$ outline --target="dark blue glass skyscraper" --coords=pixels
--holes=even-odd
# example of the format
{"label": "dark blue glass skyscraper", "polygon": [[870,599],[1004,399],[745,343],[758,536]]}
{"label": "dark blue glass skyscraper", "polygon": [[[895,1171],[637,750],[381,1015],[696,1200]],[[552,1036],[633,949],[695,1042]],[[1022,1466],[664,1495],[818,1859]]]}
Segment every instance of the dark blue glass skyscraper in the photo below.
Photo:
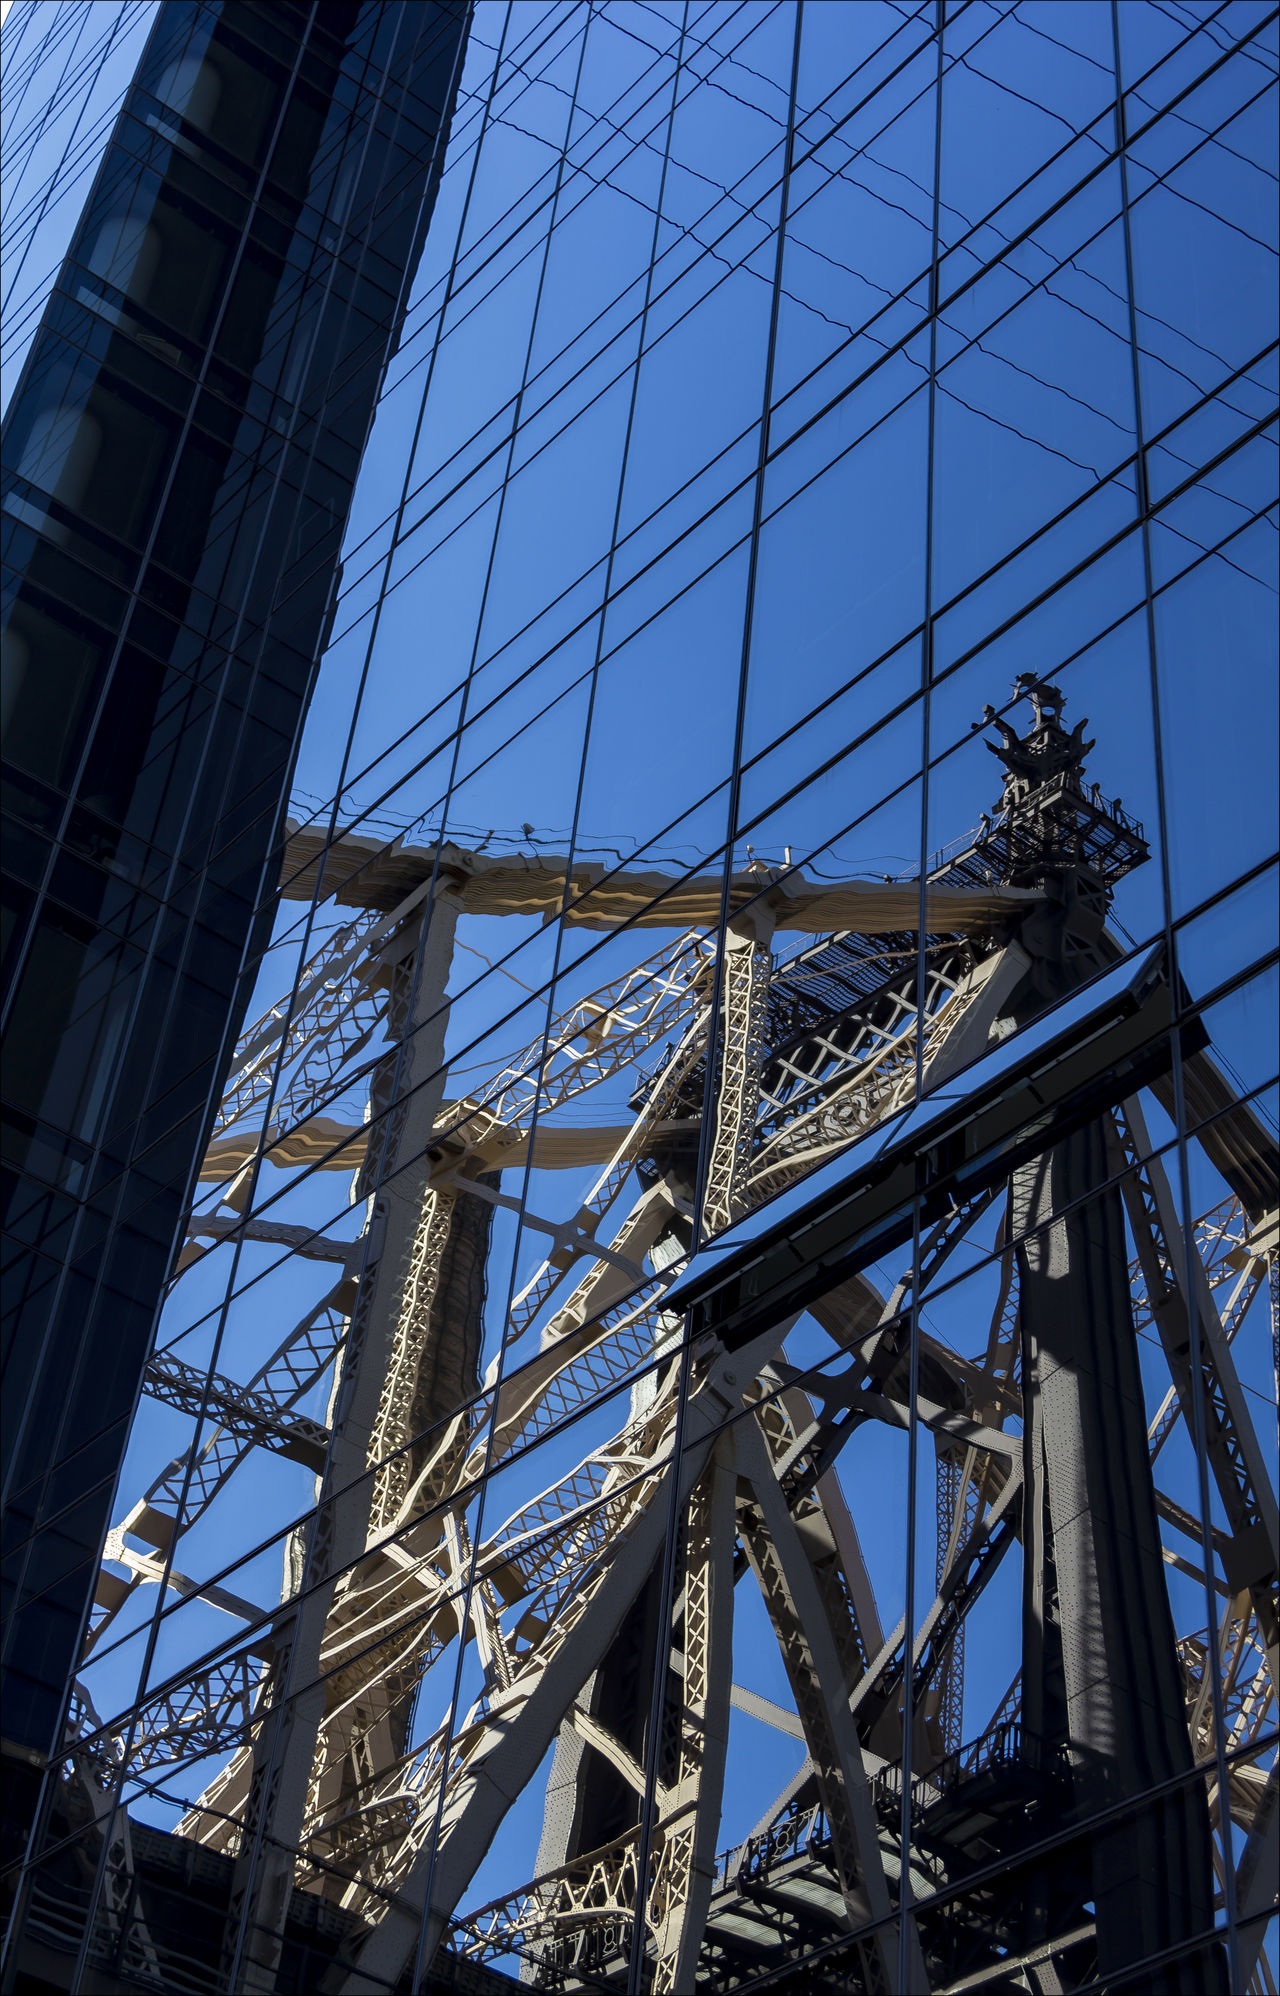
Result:
{"label": "dark blue glass skyscraper", "polygon": [[55,1743],[93,1589],[100,1543],[179,1222],[269,924],[287,786],[337,574],[353,483],[429,216],[460,58],[465,9],[453,4],[171,4],[160,8],[10,402],[4,431],[5,637],[5,1737],[20,1798]]}

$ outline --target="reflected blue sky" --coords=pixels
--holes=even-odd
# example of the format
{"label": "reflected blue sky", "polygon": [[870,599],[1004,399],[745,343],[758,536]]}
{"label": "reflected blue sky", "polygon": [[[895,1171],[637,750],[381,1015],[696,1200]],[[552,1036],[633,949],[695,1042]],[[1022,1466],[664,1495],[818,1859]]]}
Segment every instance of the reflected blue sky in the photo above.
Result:
{"label": "reflected blue sky", "polygon": [[[909,877],[996,805],[1000,776],[976,724],[1026,669],[1056,679],[1095,742],[1086,773],[1144,824],[1152,858],[1118,884],[1112,915],[1131,960],[1174,929],[1182,977],[1197,1001],[1260,963],[1274,918],[1276,671],[1274,31],[1262,6],[1120,4],[1118,44],[1128,148],[1118,159],[1112,10],[1092,0],[949,4],[939,66],[932,6],[807,4],[762,0],[480,2],[432,227],[359,479],[335,618],[295,769],[294,817],[388,841],[592,858],[676,875],[759,859],[818,878]],[[531,919],[465,916],[450,984],[446,1093],[539,1035],[548,1017],[678,932],[599,937]],[[276,1533],[233,1582],[250,1599],[274,1598],[283,1528],[312,1501],[306,1471],[257,1457],[184,1542],[183,1562],[221,1566]],[[869,1424],[841,1469],[886,1624],[902,1610],[907,1440]],[[217,1363],[238,1377],[324,1289],[325,1271],[246,1246]],[[1210,1024],[1220,1061],[1274,1113],[1274,972],[1223,996]],[[798,1743],[735,1713],[721,1845],[740,1839],[799,1763]],[[1012,1561],[984,1599],[984,1637],[968,1651],[966,1738],[1006,1690],[1021,1611]],[[233,1257],[218,1248],[182,1280],[160,1334],[194,1361],[210,1352]],[[344,1232],[358,1222],[342,1176],[263,1171],[272,1216]],[[546,1243],[499,1210],[491,1242],[486,1357]],[[254,1007],[274,1002],[338,914],[284,901]],[[526,1875],[543,1805],[535,1782],[513,1811],[468,1896],[477,1903]],[[786,1678],[754,1593],[743,1588],[734,1638],[744,1684],[785,1702]],[[140,1490],[191,1432],[175,1410],[143,1401],[121,1487]],[[979,1348],[992,1272],[977,1267],[926,1320]],[[197,1601],[170,1615],[157,1673],[227,1632],[227,1618]],[[1275,1380],[1260,1308],[1240,1337],[1239,1368],[1269,1434]],[[84,96],[83,119],[100,117],[133,61],[147,9],[123,7],[119,49]],[[137,1631],[95,1670],[101,1710],[130,1698],[149,1602],[138,1600]],[[592,1177],[537,1168],[522,1189],[532,1211],[565,1211]],[[71,200],[42,210],[21,282],[57,259]],[[583,1121],[625,1121],[632,1070],[590,1098]],[[555,1441],[519,1473],[549,1482],[595,1435]],[[845,1156],[742,1227],[760,1229],[851,1165]],[[1222,1182],[1194,1146],[1188,1167],[1198,1212],[1224,1196]],[[66,137],[64,115],[31,151],[37,181]],[[1169,1473],[1191,1491],[1195,1467],[1185,1435],[1169,1448]],[[494,1524],[528,1494],[515,1474],[492,1494]],[[791,1347],[800,1366],[831,1356],[808,1324]],[[923,1450],[917,1501],[931,1534],[934,1462]],[[1175,1615],[1198,1616],[1193,1583],[1173,1572]],[[1166,1384],[1146,1343],[1143,1376],[1156,1402]],[[895,1255],[871,1273],[887,1295],[902,1272]],[[173,1809],[140,1797],[138,1814],[170,1825]],[[1175,1136],[1153,1107],[1153,1142]],[[796,132],[786,147],[794,59]]]}

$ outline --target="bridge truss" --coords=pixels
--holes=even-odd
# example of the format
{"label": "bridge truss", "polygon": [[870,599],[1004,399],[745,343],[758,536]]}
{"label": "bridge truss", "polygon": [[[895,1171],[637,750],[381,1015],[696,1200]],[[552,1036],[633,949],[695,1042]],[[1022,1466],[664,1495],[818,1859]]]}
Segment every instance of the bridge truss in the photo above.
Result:
{"label": "bridge truss", "polygon": [[[146,1391],[187,1435],[109,1534],[66,1766],[103,1822],[89,1958],[126,1963],[140,1986],[282,1990],[300,1896],[334,1915],[324,1986],[346,1992],[407,1988],[443,1950],[542,1988],[922,1990],[1229,1987],[1213,1931],[1229,1895],[1252,1937],[1241,1987],[1272,1989],[1262,1938],[1276,1864],[1276,1504],[1266,1412],[1235,1356],[1276,1330],[1276,1146],[1264,1122],[1230,1085],[1160,946],[1126,956],[1107,925],[1113,885],[1147,857],[1140,827],[1089,785],[1054,688],[1028,683],[1035,717],[1024,737],[1001,723],[1002,805],[921,880],[830,885],[767,867],[697,880],[296,836],[284,892],[353,910],[238,1047]],[[530,916],[608,933],[609,977],[573,995],[517,1053],[453,1052],[458,926],[468,914]],[[220,1859],[227,1882],[219,1945],[195,1958],[149,1924],[120,1797],[182,1797],[177,1840]],[[263,1559],[218,1558],[220,1526],[275,1462],[315,1485],[267,1547],[284,1577],[278,1601],[262,1597]],[[208,1332],[166,1333],[187,1291],[236,1254],[255,1362],[235,1369]],[[743,1787],[743,1720],[790,1744],[796,1771],[726,1851],[721,1828]],[[113,1706],[110,1690],[160,1587],[168,1619],[141,1691]],[[495,1244],[514,1211],[541,1251],[502,1292]],[[905,1555],[909,1500],[916,1526],[910,1590],[876,1599],[886,1537]],[[311,1289],[293,1328],[265,1336],[286,1269]],[[353,1179],[347,1219],[315,1221],[326,1172]],[[750,1630],[772,1630],[774,1698],[754,1690]],[[504,1829],[515,1799],[537,1793],[539,1849]],[[473,1882],[492,1849],[511,1883],[477,1898]],[[1124,1985],[1125,1969],[1152,1957],[1164,1981]],[[1192,1170],[1167,1132],[1197,1125]],[[1187,1187],[1213,1191],[1188,1224]]]}

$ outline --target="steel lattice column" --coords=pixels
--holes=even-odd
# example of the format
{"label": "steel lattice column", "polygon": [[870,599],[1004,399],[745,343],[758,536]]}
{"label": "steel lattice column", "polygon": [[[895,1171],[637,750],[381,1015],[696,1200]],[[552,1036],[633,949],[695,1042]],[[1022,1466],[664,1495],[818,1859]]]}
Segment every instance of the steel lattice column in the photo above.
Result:
{"label": "steel lattice column", "polygon": [[[280,1942],[306,1817],[327,1698],[321,1667],[321,1650],[333,1589],[316,1585],[358,1557],[374,1523],[375,1479],[365,1473],[372,1443],[395,1447],[408,1436],[384,1434],[379,1422],[402,1333],[403,1298],[412,1281],[415,1254],[423,1251],[423,1212],[436,1215],[437,1196],[427,1186],[430,1167],[426,1154],[440,1100],[446,990],[458,909],[455,899],[445,891],[393,938],[388,948],[392,1027],[401,1046],[386,1064],[386,1123],[381,1172],[367,1162],[360,1177],[371,1204],[371,1243],[330,1413],[332,1440],[304,1572],[310,1591],[291,1624],[284,1624],[272,1670],[287,1698],[277,1718],[263,1727],[251,1750],[243,1830],[228,1922],[228,1955],[241,1956],[244,1988],[274,1989]],[[443,1213],[430,1293],[422,1299],[428,1320],[450,1230]],[[404,1385],[407,1417],[417,1377]]]}
{"label": "steel lattice column", "polygon": [[[1021,1284],[1026,1481],[1023,1724],[1050,1745],[1070,1744],[1077,1806],[1097,1810],[1190,1771],[1192,1763],[1146,1445],[1146,1422],[1130,1300],[1122,1203],[1118,1189],[1106,1189],[1109,1135],[1098,1120],[1019,1169],[1011,1184],[1011,1210]],[[1203,1789],[1195,1783],[1137,1808],[1092,1838],[1091,1858],[1101,1976],[1213,1927],[1213,1874],[1208,1809]],[[1158,1970],[1142,1986],[1161,1996],[1226,1989],[1217,1950]]]}

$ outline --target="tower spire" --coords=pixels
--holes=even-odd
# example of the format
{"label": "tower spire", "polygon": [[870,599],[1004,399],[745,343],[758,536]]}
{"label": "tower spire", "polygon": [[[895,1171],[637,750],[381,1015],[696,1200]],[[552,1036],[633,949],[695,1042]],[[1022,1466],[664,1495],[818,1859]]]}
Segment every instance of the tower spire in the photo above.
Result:
{"label": "tower spire", "polygon": [[1014,682],[1014,699],[1031,703],[1031,723],[1023,735],[990,705],[985,706],[980,724],[996,728],[1000,740],[986,742],[1005,770],[1001,794],[992,816],[983,819],[977,843],[990,874],[1021,885],[1043,882],[1047,870],[1088,870],[1109,891],[1121,877],[1150,856],[1141,826],[1116,799],[1104,798],[1098,785],[1085,780],[1085,761],[1097,741],[1086,737],[1087,717],[1068,728],[1063,717],[1066,696],[1061,687],[1026,670]]}

